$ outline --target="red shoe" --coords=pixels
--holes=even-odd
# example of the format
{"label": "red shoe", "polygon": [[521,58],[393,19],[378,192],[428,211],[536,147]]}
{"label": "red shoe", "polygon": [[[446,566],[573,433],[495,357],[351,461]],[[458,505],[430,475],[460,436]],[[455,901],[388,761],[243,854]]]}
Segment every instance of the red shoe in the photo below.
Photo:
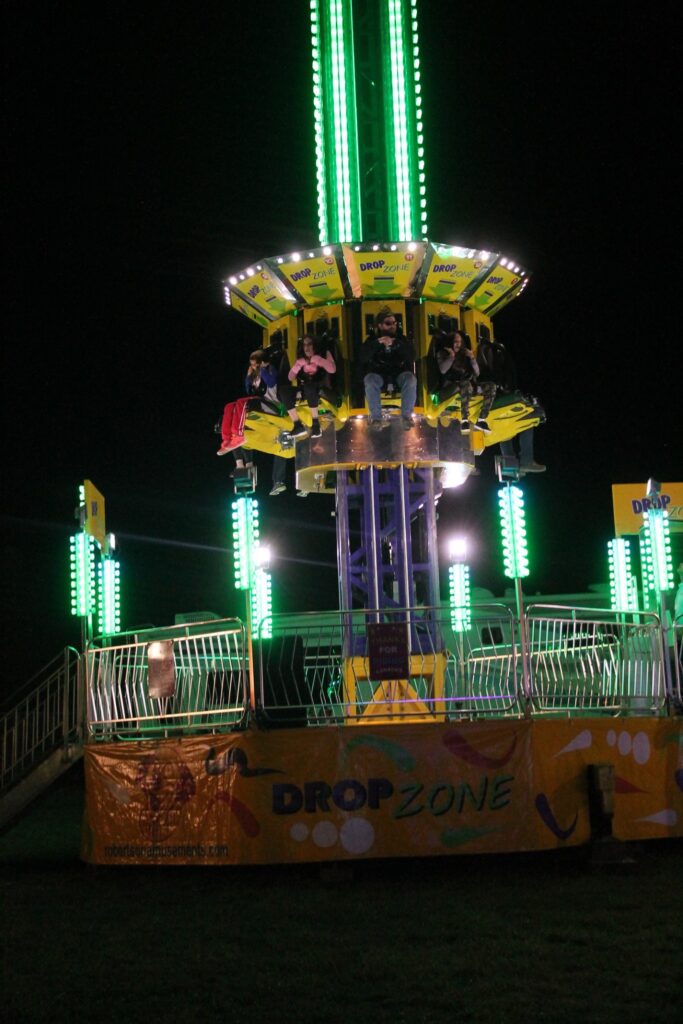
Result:
{"label": "red shoe", "polygon": [[244,444],[245,439],[244,435],[230,437],[230,441],[224,441],[217,453],[218,456],[224,455],[233,450],[240,447]]}

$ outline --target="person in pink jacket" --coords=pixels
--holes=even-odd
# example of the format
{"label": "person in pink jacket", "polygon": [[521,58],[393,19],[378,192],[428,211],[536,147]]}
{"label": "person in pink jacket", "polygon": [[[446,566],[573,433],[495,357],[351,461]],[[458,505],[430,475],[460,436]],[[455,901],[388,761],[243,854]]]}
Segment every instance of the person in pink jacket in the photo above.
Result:
{"label": "person in pink jacket", "polygon": [[321,388],[330,384],[330,375],[335,373],[336,365],[333,356],[324,344],[307,334],[301,338],[297,347],[297,358],[289,371],[287,384],[280,384],[279,397],[286,407],[293,422],[292,434],[296,437],[306,435],[306,429],[299,419],[296,407],[296,396],[299,391],[305,399],[311,411],[312,418],[311,437],[320,437],[321,431],[318,416],[318,410]]}

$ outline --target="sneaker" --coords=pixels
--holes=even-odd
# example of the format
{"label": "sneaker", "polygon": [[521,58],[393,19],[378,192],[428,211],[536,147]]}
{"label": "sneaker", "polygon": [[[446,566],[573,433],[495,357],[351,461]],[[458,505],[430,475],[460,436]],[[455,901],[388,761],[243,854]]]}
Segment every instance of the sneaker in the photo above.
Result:
{"label": "sneaker", "polygon": [[470,424],[467,419],[463,419],[460,425],[461,433],[465,434],[470,432]]}
{"label": "sneaker", "polygon": [[309,496],[309,492],[302,490],[296,491],[297,497],[305,498]]}
{"label": "sneaker", "polygon": [[311,438],[316,438],[321,436],[321,427],[318,419],[314,419],[311,429],[310,434]]}
{"label": "sneaker", "polygon": [[480,418],[474,425],[474,429],[478,430],[484,433],[491,433],[491,429],[487,421]]}
{"label": "sneaker", "polygon": [[369,418],[368,423],[370,429],[375,430],[380,430],[389,425],[388,422],[380,418]]}
{"label": "sneaker", "polygon": [[272,488],[270,492],[270,496],[275,496],[285,491],[286,491],[286,484],[282,483],[276,483]]}
{"label": "sneaker", "polygon": [[520,463],[520,472],[527,473],[541,473],[546,471],[546,466],[542,464],[533,461],[528,463]]}
{"label": "sneaker", "polygon": [[402,427],[405,431],[412,429],[413,425],[412,417],[401,416]]}
{"label": "sneaker", "polygon": [[304,425],[301,421],[297,421],[292,425],[291,433],[293,437],[303,437],[308,435],[308,432]]}

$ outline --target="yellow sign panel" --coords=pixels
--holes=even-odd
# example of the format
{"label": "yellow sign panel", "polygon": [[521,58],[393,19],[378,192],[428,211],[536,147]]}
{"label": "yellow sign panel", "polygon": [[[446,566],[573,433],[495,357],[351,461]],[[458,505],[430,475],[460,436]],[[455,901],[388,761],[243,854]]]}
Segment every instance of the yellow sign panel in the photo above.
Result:
{"label": "yellow sign panel", "polygon": [[509,268],[498,264],[466,301],[466,305],[485,312],[495,306],[505,297],[507,293],[520,284],[521,280],[520,273],[515,273]]}
{"label": "yellow sign panel", "polygon": [[[643,514],[650,508],[650,500],[647,496],[647,483],[640,484],[612,484],[612,491],[615,531],[615,537],[638,534],[643,525]],[[671,530],[683,530],[683,483],[661,483],[659,499],[655,498],[655,506],[666,510]]]}
{"label": "yellow sign panel", "polygon": [[421,291],[422,297],[451,302],[458,301],[474,280],[482,275],[497,257],[492,258],[490,254],[456,247],[434,246],[434,251],[431,256],[430,263]]}
{"label": "yellow sign panel", "polygon": [[104,552],[105,549],[106,526],[105,521],[105,499],[91,481],[84,480],[85,519],[83,526],[84,531],[93,537]]}
{"label": "yellow sign panel", "polygon": [[262,327],[266,327],[269,322],[268,318],[249,304],[233,289],[231,289],[230,298],[230,303],[231,307],[256,322]]}
{"label": "yellow sign panel", "polygon": [[343,253],[353,293],[356,298],[374,298],[407,297],[413,294],[412,284],[422,265],[426,250],[426,244],[411,242],[396,245],[394,250],[355,249],[348,246],[343,246]]}
{"label": "yellow sign panel", "polygon": [[244,280],[230,279],[231,291],[240,293],[247,302],[264,312],[270,321],[280,317],[296,308],[295,298],[287,289],[283,283],[266,267],[262,265],[260,269],[255,270],[253,274],[244,277]]}
{"label": "yellow sign panel", "polygon": [[[474,722],[262,731],[141,742],[92,744],[85,747],[86,801],[82,855],[87,862],[101,864],[260,864],[545,850],[587,843],[591,833],[586,765],[615,762],[613,718],[572,720]],[[663,839],[683,836],[683,794],[675,779],[675,752],[683,736],[683,720],[641,718],[620,720],[620,729],[639,756],[616,758],[613,832],[618,840]]]}
{"label": "yellow sign panel", "polygon": [[283,262],[277,268],[279,273],[285,277],[290,290],[297,292],[306,305],[310,306],[345,299],[345,291],[335,257],[331,251],[329,255],[318,255],[311,257],[302,257],[299,261]]}

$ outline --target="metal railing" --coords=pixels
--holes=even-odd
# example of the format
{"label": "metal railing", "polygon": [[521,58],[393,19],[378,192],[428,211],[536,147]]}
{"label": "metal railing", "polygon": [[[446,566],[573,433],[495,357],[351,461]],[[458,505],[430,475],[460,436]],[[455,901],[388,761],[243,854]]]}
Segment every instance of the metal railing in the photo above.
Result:
{"label": "metal railing", "polygon": [[[454,632],[448,611],[438,608],[364,610],[308,615],[275,615],[261,623],[254,640],[254,651],[258,713],[266,725],[335,725],[380,720],[403,721],[479,715],[517,715],[521,713],[517,651],[512,614],[503,604],[475,607],[468,631]],[[367,627],[379,623],[404,626],[407,639],[408,671],[404,678],[385,678],[391,671],[373,675]]]}
{"label": "metal railing", "polygon": [[547,605],[532,605],[527,610],[531,696],[534,711],[542,713],[656,713],[664,707],[668,696],[661,623],[654,613],[612,612]]}
{"label": "metal railing", "polygon": [[[499,716],[658,713],[679,694],[683,622],[674,628],[678,677],[667,687],[666,653],[659,618],[651,613],[621,613],[535,604],[527,609],[524,650],[518,622],[505,604],[474,605],[467,628],[455,629],[448,608],[422,608],[274,615],[256,626],[253,637],[254,708],[250,707],[248,648],[244,625],[234,618],[97,640],[87,651],[87,725],[91,739],[130,738],[243,728],[252,712],[266,728],[422,721]],[[373,625],[401,626],[402,667],[375,644]]]}
{"label": "metal railing", "polygon": [[672,678],[672,694],[679,710],[683,703],[683,615],[680,615],[675,618],[673,625],[673,655]]}
{"label": "metal railing", "polygon": [[79,744],[82,738],[82,706],[80,680],[80,655],[74,648],[67,647],[32,677],[16,698],[15,704],[0,717],[0,736],[2,751],[0,791],[4,791],[18,782],[49,755],[59,748]]}
{"label": "metal railing", "polygon": [[94,739],[142,739],[153,736],[237,728],[245,724],[248,705],[248,671],[245,627],[239,619],[225,619],[145,631],[97,640],[88,648],[86,658],[87,686],[87,725],[89,736]]}

